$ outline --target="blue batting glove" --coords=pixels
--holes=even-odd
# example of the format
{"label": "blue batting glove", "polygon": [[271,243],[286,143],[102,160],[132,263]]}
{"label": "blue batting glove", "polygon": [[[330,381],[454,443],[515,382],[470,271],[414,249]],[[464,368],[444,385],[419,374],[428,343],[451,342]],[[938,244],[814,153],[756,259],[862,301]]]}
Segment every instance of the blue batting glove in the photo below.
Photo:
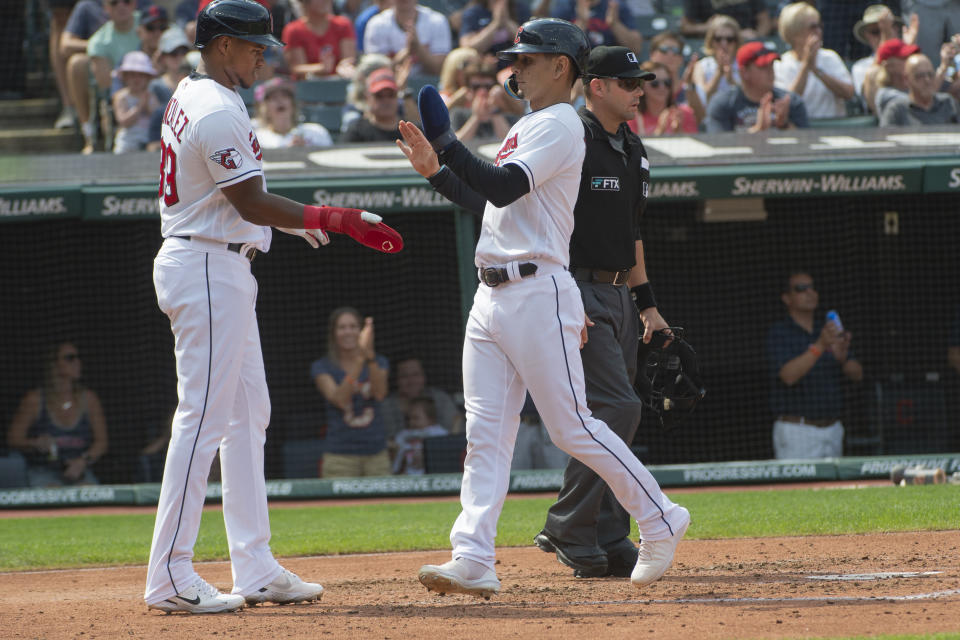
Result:
{"label": "blue batting glove", "polygon": [[421,88],[418,97],[418,108],[425,136],[438,153],[457,140],[456,136],[451,128],[448,110],[442,98],[435,87],[428,84]]}

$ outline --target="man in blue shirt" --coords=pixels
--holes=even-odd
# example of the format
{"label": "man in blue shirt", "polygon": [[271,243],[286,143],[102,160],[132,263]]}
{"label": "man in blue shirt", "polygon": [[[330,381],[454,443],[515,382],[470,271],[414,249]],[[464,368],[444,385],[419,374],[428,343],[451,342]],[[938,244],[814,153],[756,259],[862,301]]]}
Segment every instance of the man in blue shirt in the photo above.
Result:
{"label": "man in blue shirt", "polygon": [[773,430],[773,445],[776,458],[785,459],[836,457],[842,455],[844,430],[841,420],[843,405],[842,376],[859,383],[863,377],[863,367],[854,357],[850,347],[852,334],[834,321],[826,321],[824,315],[816,313],[819,299],[812,277],[805,271],[793,271],[785,281],[781,299],[786,307],[787,317],[770,327],[767,337],[767,356],[772,384],[770,406],[776,418]]}

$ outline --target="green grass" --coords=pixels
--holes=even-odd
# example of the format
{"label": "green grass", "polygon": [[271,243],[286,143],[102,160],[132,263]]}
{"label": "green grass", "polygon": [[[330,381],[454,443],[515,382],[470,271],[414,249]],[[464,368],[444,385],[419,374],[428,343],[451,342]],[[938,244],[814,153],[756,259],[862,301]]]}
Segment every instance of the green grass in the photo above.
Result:
{"label": "green grass", "polygon": [[[857,489],[744,490],[735,492],[699,492],[679,494],[672,496],[691,511],[694,520],[687,534],[688,538],[723,538],[837,534],[921,530],[955,529],[960,505],[960,488],[949,485],[912,487],[876,487]],[[449,548],[449,529],[460,510],[457,502],[381,503],[354,506],[327,506],[271,509],[272,548],[277,556],[319,555]],[[0,571],[133,564],[146,564],[154,518],[149,514],[45,517],[0,520]],[[508,499],[498,526],[497,546],[528,545],[539,530],[551,499]],[[196,560],[227,559],[227,550],[221,513],[205,511],[195,551]]]}

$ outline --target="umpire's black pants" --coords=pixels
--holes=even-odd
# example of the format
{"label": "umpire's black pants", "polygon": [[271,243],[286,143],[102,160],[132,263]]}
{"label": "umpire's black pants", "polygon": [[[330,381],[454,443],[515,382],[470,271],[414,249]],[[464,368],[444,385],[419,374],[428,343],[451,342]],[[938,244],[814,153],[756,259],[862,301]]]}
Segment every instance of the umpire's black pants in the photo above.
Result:
{"label": "umpire's black pants", "polygon": [[[593,415],[604,422],[629,445],[632,441],[640,422],[642,404],[633,387],[636,372],[640,322],[636,307],[626,285],[596,284],[578,281],[586,314],[596,325],[588,328],[588,341],[581,352],[585,377],[587,403]],[[563,483],[557,502],[549,509],[544,531],[578,555],[603,554],[603,548],[627,537],[630,532],[629,516],[616,500],[605,482],[588,467],[572,457],[565,470]]]}

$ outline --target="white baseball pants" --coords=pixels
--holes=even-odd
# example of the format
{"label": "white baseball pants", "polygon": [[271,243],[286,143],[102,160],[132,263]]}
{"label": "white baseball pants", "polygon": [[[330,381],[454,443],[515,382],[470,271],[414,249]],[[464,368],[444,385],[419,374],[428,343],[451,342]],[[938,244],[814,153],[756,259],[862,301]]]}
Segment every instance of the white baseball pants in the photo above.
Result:
{"label": "white baseball pants", "polygon": [[169,316],[174,337],[179,401],[172,425],[148,568],[144,600],[150,605],[171,597],[193,585],[198,577],[192,565],[193,549],[198,534],[211,464],[219,447],[221,464],[223,509],[235,594],[248,595],[274,579],[282,572],[269,547],[270,533],[264,473],[264,443],[270,408],[255,310],[257,284],[247,259],[221,245],[172,238],[165,241],[154,262],[154,282],[160,309]]}
{"label": "white baseball pants", "polygon": [[661,540],[674,533],[678,507],[663,494],[657,482],[626,445],[606,424],[592,417],[586,404],[584,375],[579,350],[580,330],[584,323],[584,311],[580,292],[570,274],[562,266],[540,263],[536,275],[493,288],[479,285],[467,323],[463,360],[467,447],[461,495],[462,510],[450,534],[454,558],[460,556],[494,568],[496,526],[508,488],[511,459],[527,388],[555,445],[594,470],[610,487],[618,500],[637,521],[642,539]]}

